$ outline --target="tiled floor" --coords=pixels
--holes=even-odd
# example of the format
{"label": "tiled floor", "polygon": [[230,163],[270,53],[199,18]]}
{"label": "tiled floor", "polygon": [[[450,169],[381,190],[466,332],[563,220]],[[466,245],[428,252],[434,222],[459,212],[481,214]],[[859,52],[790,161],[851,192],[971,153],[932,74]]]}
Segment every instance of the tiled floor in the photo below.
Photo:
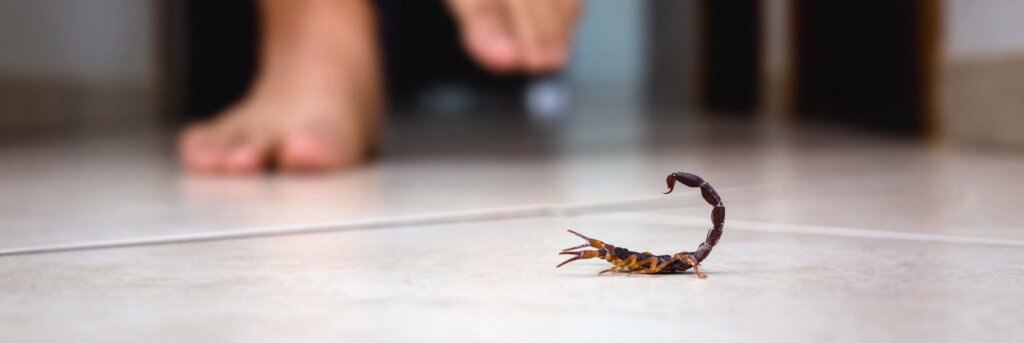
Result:
{"label": "tiled floor", "polygon": [[[199,178],[180,174],[169,155],[166,140],[151,137],[87,138],[0,147],[0,341],[50,340],[268,340],[589,341],[605,339],[651,341],[1021,341],[1024,303],[1024,214],[1024,154],[955,149],[831,129],[706,120],[609,123],[591,119],[548,129],[513,128],[501,121],[449,127],[447,123],[397,123],[384,158],[353,172],[311,177]],[[649,276],[595,275],[607,265],[599,260],[578,261],[556,270],[559,249],[580,243],[563,230],[569,227],[611,243],[662,254],[694,249],[706,234],[710,209],[692,188],[661,196],[665,173],[676,170],[694,171],[706,177],[721,192],[728,209],[725,236],[704,266],[709,278],[700,281],[691,274]]]}

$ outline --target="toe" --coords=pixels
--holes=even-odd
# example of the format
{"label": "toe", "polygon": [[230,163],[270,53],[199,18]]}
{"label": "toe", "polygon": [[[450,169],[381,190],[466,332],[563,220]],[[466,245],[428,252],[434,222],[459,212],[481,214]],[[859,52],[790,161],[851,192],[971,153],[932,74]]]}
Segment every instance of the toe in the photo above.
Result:
{"label": "toe", "polygon": [[550,73],[559,70],[565,65],[570,47],[571,37],[575,26],[578,8],[578,4],[574,1],[569,0],[551,1],[522,1],[508,0],[507,2],[516,37],[523,55],[522,62],[526,71],[536,74]]}
{"label": "toe", "polygon": [[506,5],[509,21],[514,30],[515,39],[519,50],[522,56],[521,59],[524,69],[531,73],[540,73],[546,71],[544,60],[541,47],[541,28],[538,24],[539,18],[535,14],[532,6],[529,2],[523,1],[508,1],[503,3]]}
{"label": "toe", "polygon": [[520,59],[520,52],[518,51],[513,39],[506,33],[484,32],[479,32],[471,37],[470,49],[484,67],[492,71],[500,73],[505,73],[513,71],[518,67]]}
{"label": "toe", "polygon": [[491,71],[501,73],[513,71],[519,67],[521,57],[511,25],[508,21],[507,9],[494,1],[452,1],[453,12],[459,20],[462,39],[467,51],[482,65]]}
{"label": "toe", "polygon": [[337,136],[305,131],[301,131],[286,136],[283,140],[277,158],[279,166],[282,170],[294,172],[317,172],[341,168],[355,163],[358,159],[356,154],[348,150],[344,150],[336,142]]}
{"label": "toe", "polygon": [[180,158],[186,169],[191,172],[203,173],[214,172],[217,162],[217,156],[212,135],[212,128],[205,125],[193,125],[184,131],[180,136],[178,149]]}
{"label": "toe", "polygon": [[222,166],[226,172],[234,174],[249,174],[256,173],[262,170],[264,165],[266,145],[259,141],[247,140],[234,145],[228,150],[222,162]]}
{"label": "toe", "polygon": [[233,148],[228,154],[224,165],[227,172],[235,174],[250,174],[255,173],[261,170],[261,159],[258,151],[249,147]]}
{"label": "toe", "polygon": [[211,131],[206,146],[207,152],[204,157],[204,169],[209,173],[224,173],[229,171],[229,158],[233,148],[237,145],[241,136],[242,132],[233,127],[223,125]]}
{"label": "toe", "polygon": [[198,150],[201,145],[203,135],[201,127],[193,124],[178,134],[177,150],[179,158],[182,161],[186,168],[190,167],[192,161],[198,153]]}
{"label": "toe", "polygon": [[533,51],[534,69],[544,72],[555,71],[561,67],[561,59],[560,54],[566,44],[566,33],[563,29],[565,19],[558,11],[555,2],[539,1],[523,2],[527,4],[526,10],[530,24],[534,27],[535,37],[531,47]]}

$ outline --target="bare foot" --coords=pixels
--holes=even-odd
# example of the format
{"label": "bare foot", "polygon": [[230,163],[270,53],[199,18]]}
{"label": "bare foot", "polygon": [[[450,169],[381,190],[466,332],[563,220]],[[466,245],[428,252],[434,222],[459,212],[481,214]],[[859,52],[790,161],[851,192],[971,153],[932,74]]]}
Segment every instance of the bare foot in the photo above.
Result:
{"label": "bare foot", "polygon": [[523,71],[536,74],[555,71],[563,67],[568,57],[572,35],[581,6],[579,0],[447,0],[449,9],[458,20],[464,45],[469,52],[481,65],[495,72]]}
{"label": "bare foot", "polygon": [[273,166],[285,171],[321,171],[351,166],[363,161],[375,144],[382,102],[374,17],[366,1],[303,0],[264,0],[260,2],[263,15],[264,33],[260,68],[254,85],[244,100],[220,114],[213,120],[191,126],[180,136],[179,153],[186,168],[192,172],[237,174],[258,172]]}

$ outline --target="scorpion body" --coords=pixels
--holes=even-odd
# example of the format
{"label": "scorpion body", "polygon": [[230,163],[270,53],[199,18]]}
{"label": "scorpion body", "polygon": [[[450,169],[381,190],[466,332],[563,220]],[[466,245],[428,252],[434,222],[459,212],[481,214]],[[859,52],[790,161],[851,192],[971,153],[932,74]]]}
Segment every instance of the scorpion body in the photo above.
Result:
{"label": "scorpion body", "polygon": [[[636,252],[588,237],[571,230],[569,232],[586,240],[585,244],[564,249],[559,255],[572,255],[574,256],[556,266],[556,268],[580,259],[601,258],[611,263],[614,266],[599,273],[626,271],[645,274],[682,272],[693,268],[697,277],[702,279],[707,277],[700,273],[699,267],[701,262],[707,257],[718,242],[723,232],[725,213],[725,208],[720,196],[714,188],[700,177],[691,173],[677,172],[669,175],[666,179],[668,191],[663,194],[671,194],[677,181],[689,187],[700,188],[702,196],[707,203],[713,206],[711,215],[713,226],[709,230],[705,240],[694,252],[682,252],[672,255],[654,255],[648,252]],[[595,250],[575,250],[592,246]]]}

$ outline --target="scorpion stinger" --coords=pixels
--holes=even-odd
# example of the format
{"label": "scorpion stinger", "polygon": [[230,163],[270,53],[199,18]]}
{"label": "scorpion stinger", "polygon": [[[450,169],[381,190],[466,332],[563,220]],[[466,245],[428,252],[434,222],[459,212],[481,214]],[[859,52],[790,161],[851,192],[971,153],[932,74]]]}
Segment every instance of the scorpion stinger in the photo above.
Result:
{"label": "scorpion stinger", "polygon": [[[635,273],[643,274],[680,272],[693,268],[697,277],[702,279],[706,276],[701,274],[699,268],[700,264],[710,253],[719,240],[723,232],[725,213],[725,208],[720,196],[713,187],[697,175],[683,172],[669,174],[666,180],[668,191],[663,194],[670,194],[674,189],[675,183],[678,182],[693,188],[700,188],[703,199],[713,207],[711,215],[713,227],[709,230],[706,238],[694,252],[682,252],[672,255],[654,255],[647,252],[639,253],[605,243],[599,240],[587,237],[572,230],[567,231],[584,239],[587,243],[565,249],[559,254],[575,256],[556,266],[556,268],[579,259],[602,258],[613,264],[612,268],[602,271],[599,275],[609,272],[617,272],[627,270],[631,271],[631,275]],[[587,247],[597,248],[597,250],[590,250],[572,251]]]}

